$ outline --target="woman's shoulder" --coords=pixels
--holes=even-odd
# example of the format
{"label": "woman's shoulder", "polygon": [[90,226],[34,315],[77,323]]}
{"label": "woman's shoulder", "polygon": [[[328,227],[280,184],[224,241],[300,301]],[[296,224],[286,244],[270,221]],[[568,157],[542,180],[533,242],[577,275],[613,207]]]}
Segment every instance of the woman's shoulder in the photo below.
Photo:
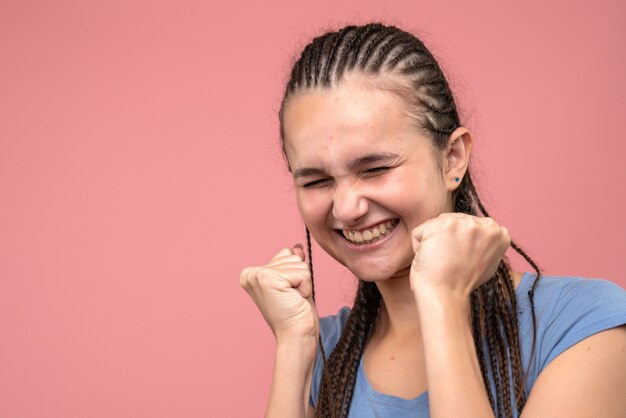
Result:
{"label": "woman's shoulder", "polygon": [[[622,312],[626,304],[626,290],[616,283],[606,279],[575,276],[542,275],[535,285],[533,296],[536,314],[541,314],[544,320],[548,320],[563,311],[570,313],[581,311],[593,311],[599,308],[606,313],[606,309]],[[530,307],[530,301],[528,293],[532,288],[537,276],[531,273],[524,273],[520,284],[516,291],[517,297],[521,307]]]}
{"label": "woman's shoulder", "polygon": [[[625,290],[620,285],[608,279],[566,275],[548,275],[542,274],[537,286],[544,288],[553,290],[568,287],[594,289],[600,289],[600,290],[609,288]],[[536,278],[538,276],[534,273],[524,272],[520,286],[525,283],[529,287]]]}
{"label": "woman's shoulder", "polygon": [[[533,297],[536,328],[536,357],[532,360],[538,373],[559,354],[578,342],[598,332],[622,325],[626,322],[626,291],[620,285],[605,279],[574,276],[542,276],[535,286]],[[535,274],[525,273],[517,290],[518,314],[521,335],[532,336],[532,314],[530,300],[528,293],[536,278]],[[530,351],[530,341],[526,338],[526,348]]]}

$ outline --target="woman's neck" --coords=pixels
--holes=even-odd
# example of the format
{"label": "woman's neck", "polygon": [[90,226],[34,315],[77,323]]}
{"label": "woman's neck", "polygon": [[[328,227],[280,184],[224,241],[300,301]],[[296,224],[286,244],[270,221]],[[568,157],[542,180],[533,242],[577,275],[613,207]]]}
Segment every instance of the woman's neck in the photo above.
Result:
{"label": "woman's neck", "polygon": [[409,338],[416,338],[421,336],[419,317],[415,298],[410,287],[410,282],[408,270],[406,274],[398,274],[393,277],[383,281],[375,282],[382,296],[381,305],[374,332],[378,337]]}
{"label": "woman's neck", "polygon": [[[404,274],[399,273],[393,277],[383,281],[375,282],[381,294],[382,298],[380,310],[376,323],[374,333],[378,338],[387,337],[406,339],[410,339],[421,338],[420,322],[415,298],[410,287],[409,270]],[[522,274],[518,272],[511,271],[511,277],[516,290],[521,280]]]}

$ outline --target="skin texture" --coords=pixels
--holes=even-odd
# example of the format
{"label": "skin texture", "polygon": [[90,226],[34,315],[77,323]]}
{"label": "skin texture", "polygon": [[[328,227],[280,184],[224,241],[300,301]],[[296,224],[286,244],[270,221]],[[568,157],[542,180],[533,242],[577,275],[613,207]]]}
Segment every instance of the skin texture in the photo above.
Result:
{"label": "skin texture", "polygon": [[[382,294],[389,324],[383,322],[381,326],[391,328],[391,332],[416,333],[419,323],[409,278],[412,262],[416,282],[433,276],[434,262],[440,262],[439,267],[455,267],[457,271],[438,272],[437,276],[453,276],[468,269],[474,262],[452,257],[439,257],[441,244],[432,245],[432,232],[443,226],[447,228],[472,218],[471,223],[488,222],[497,230],[495,223],[461,214],[440,215],[450,210],[450,193],[459,185],[454,179],[462,177],[467,168],[473,140],[467,129],[459,127],[450,138],[441,172],[434,157],[433,141],[415,128],[415,121],[405,111],[401,101],[396,95],[362,86],[357,78],[331,90],[304,91],[292,98],[285,110],[284,120],[286,153],[292,168],[299,210],[311,233],[322,248],[361,279],[376,282]],[[393,218],[399,222],[390,239],[382,247],[366,252],[356,252],[336,230],[358,230]],[[483,269],[472,277],[469,287],[474,288],[492,274],[508,243],[504,235],[490,258],[490,270]],[[357,157],[384,152],[398,155],[380,162],[350,167],[350,163]],[[426,237],[428,246],[415,258],[415,245]],[[304,168],[317,168],[319,173],[300,177],[296,174]],[[448,237],[445,246],[453,245],[460,240]],[[466,232],[459,229],[453,233],[462,235]],[[450,247],[448,255],[459,249]],[[468,242],[467,236],[460,241]]]}
{"label": "skin texture", "polygon": [[[467,169],[472,147],[472,136],[466,128],[455,129],[443,151],[432,149],[432,141],[419,130],[397,96],[361,85],[356,78],[332,89],[302,91],[292,96],[283,114],[285,149],[293,175],[298,208],[311,234],[323,249],[362,280],[376,282],[383,299],[379,320],[364,353],[366,372],[376,390],[409,399],[428,389],[432,417],[494,417],[483,384],[472,337],[469,316],[469,294],[492,275],[510,243],[508,231],[491,219],[450,212],[450,195]],[[311,296],[311,278],[300,246],[283,249],[265,266],[249,267],[243,270],[240,283],[252,297],[276,336],[277,346],[275,367],[266,417],[315,416],[308,402],[319,321]],[[623,327],[595,334],[561,354],[539,377],[530,395],[523,417],[571,416],[621,416],[626,407],[622,394],[626,373],[626,331]],[[343,229],[356,231],[392,219],[398,225],[383,243],[367,250],[355,248],[338,232]],[[389,158],[354,165],[357,158],[385,153]],[[581,396],[584,382],[587,388],[601,388]],[[517,286],[521,274],[512,272]],[[563,402],[567,402],[567,414],[563,414]],[[576,367],[583,361],[590,367]]]}
{"label": "skin texture", "polygon": [[[363,280],[370,281],[386,280],[390,278],[407,278],[413,254],[410,235],[413,228],[444,211],[448,203],[446,186],[437,172],[429,139],[416,133],[409,118],[400,111],[397,98],[384,92],[360,88],[357,84],[349,85],[328,91],[303,92],[292,99],[284,115],[285,148],[293,172],[306,168],[319,168],[323,173],[294,179],[297,201],[300,212],[313,237],[329,254]],[[359,230],[379,222],[393,219],[400,219],[392,240],[378,250],[365,254],[346,248],[346,239],[335,230]],[[381,152],[393,153],[398,156],[377,163],[367,164],[351,169],[347,167],[355,158]],[[385,171],[366,171],[382,167],[392,167]]]}

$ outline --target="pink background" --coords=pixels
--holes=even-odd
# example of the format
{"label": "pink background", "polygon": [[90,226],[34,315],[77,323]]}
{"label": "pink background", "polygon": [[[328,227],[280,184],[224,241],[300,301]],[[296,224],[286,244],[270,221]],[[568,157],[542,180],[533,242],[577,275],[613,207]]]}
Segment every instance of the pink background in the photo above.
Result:
{"label": "pink background", "polygon": [[[137,1],[22,1],[0,2],[0,416],[10,418],[41,417],[245,417],[262,416],[270,384],[274,348],[272,335],[238,280],[242,267],[266,262],[280,248],[304,240],[289,178],[279,152],[276,114],[292,54],[325,27],[377,19],[420,33],[446,69],[477,144],[473,168],[491,213],[549,274],[607,278],[625,286],[624,260],[626,221],[623,117],[626,106],[626,61],[624,52],[626,5],[623,1],[526,1],[504,6],[501,2],[340,1]],[[319,310],[325,315],[350,302],[354,282],[351,276],[315,249]],[[529,271],[530,267],[516,260],[517,269]]]}

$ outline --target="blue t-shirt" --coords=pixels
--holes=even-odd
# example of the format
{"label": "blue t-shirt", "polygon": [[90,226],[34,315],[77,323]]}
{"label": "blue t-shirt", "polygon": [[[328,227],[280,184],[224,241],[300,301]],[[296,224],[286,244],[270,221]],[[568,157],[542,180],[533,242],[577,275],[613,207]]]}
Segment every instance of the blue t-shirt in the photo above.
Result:
{"label": "blue t-shirt", "polygon": [[[616,284],[607,280],[553,276],[542,276],[535,289],[534,297],[537,326],[536,346],[525,389],[529,393],[541,371],[559,354],[578,342],[598,332],[618,326],[626,323],[626,291]],[[374,391],[364,373],[363,360],[361,356],[349,414],[350,418],[405,418],[429,417],[428,391],[415,398],[408,400]],[[525,272],[516,290],[523,370],[528,366],[532,342],[532,324],[530,302],[527,294],[531,287],[536,275]],[[329,356],[339,339],[350,311],[349,307],[344,306],[334,315],[321,318],[320,323],[321,335],[325,351]],[[309,402],[315,407],[317,404],[323,365],[319,347],[314,369]],[[490,376],[494,394],[493,377]]]}

